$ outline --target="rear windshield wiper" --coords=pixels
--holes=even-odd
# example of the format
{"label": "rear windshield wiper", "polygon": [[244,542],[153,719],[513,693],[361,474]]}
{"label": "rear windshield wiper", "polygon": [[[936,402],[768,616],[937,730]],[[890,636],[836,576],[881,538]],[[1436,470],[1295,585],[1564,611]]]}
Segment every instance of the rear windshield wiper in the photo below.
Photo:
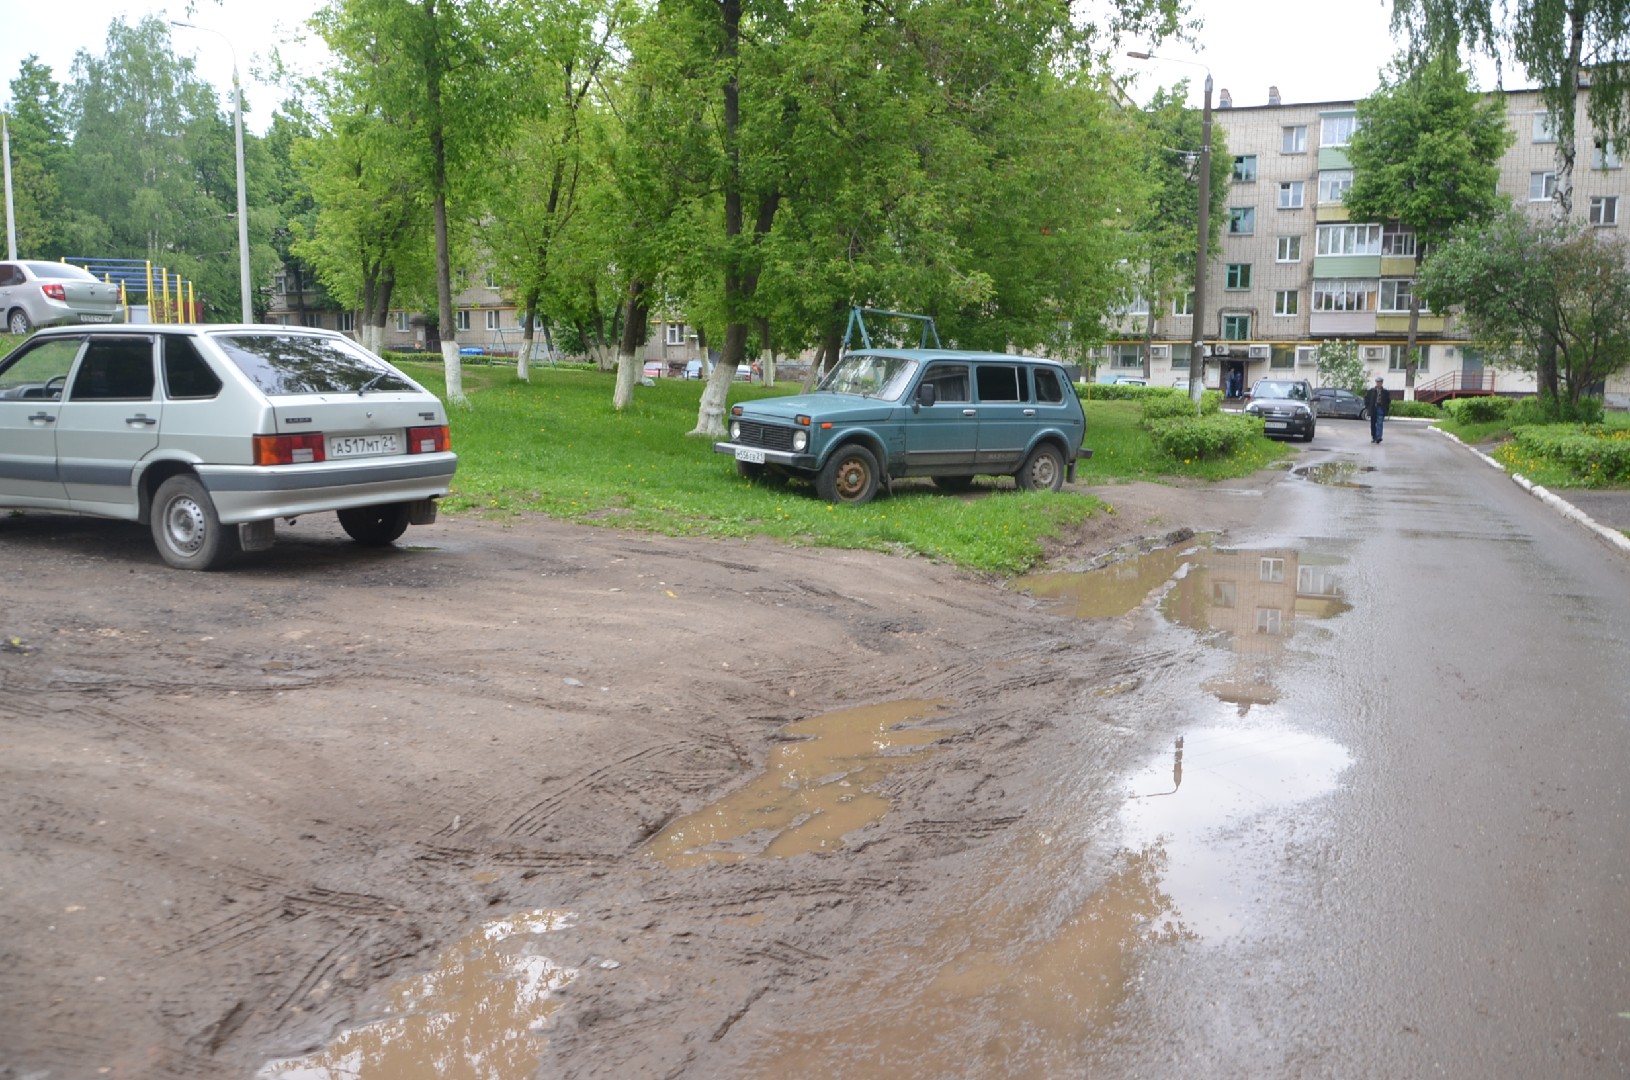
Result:
{"label": "rear windshield wiper", "polygon": [[361,386],[357,392],[359,396],[365,395],[368,391],[372,389],[389,376],[390,372],[381,372]]}

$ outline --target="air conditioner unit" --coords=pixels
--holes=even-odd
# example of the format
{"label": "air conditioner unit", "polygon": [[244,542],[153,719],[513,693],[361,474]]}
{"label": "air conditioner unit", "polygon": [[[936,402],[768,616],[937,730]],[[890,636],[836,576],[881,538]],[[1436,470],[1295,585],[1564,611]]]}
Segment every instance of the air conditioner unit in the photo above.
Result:
{"label": "air conditioner unit", "polygon": [[1271,358],[1271,346],[1264,344],[1253,344],[1248,347],[1247,354],[1248,358],[1254,360],[1265,360]]}
{"label": "air conditioner unit", "polygon": [[1310,346],[1297,346],[1295,354],[1295,363],[1297,367],[1316,366],[1316,347]]}
{"label": "air conditioner unit", "polygon": [[1160,344],[1150,345],[1149,352],[1151,360],[1162,360],[1169,359],[1171,355],[1171,349],[1170,345]]}
{"label": "air conditioner unit", "polygon": [[1363,345],[1361,349],[1361,359],[1366,362],[1387,360],[1388,356],[1387,346],[1377,345]]}

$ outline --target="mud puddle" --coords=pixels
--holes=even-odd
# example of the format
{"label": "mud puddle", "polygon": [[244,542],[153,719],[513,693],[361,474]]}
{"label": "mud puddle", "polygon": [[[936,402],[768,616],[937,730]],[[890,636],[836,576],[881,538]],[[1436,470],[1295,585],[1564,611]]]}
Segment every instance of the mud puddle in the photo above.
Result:
{"label": "mud puddle", "polygon": [[310,1056],[273,1061],[256,1073],[256,1080],[485,1080],[533,1075],[540,1062],[548,1018],[558,1005],[552,996],[578,974],[541,954],[539,938],[571,927],[574,915],[557,911],[533,911],[486,923],[438,956],[435,970],[397,983],[391,990],[387,1017],[341,1034],[326,1050]]}
{"label": "mud puddle", "polygon": [[884,817],[891,804],[870,789],[891,772],[934,753],[930,745],[950,733],[943,730],[907,726],[943,708],[942,701],[905,700],[839,711],[791,723],[782,729],[783,741],[772,748],[765,770],[756,780],[705,808],[668,824],[649,841],[646,849],[665,866],[680,868],[757,858],[779,858],[840,849],[846,836]]}
{"label": "mud puddle", "polygon": [[1369,486],[1357,481],[1359,473],[1374,472],[1375,466],[1361,466],[1354,460],[1338,460],[1310,466],[1298,467],[1291,470],[1291,475],[1325,486],[1363,489]]}
{"label": "mud puddle", "polygon": [[1186,544],[1157,549],[1089,571],[1067,571],[1028,575],[1013,580],[1012,586],[1040,599],[1061,601],[1061,612],[1077,618],[1111,618],[1125,615],[1136,609],[1155,590],[1169,581],[1179,568],[1203,549],[1202,545]]}

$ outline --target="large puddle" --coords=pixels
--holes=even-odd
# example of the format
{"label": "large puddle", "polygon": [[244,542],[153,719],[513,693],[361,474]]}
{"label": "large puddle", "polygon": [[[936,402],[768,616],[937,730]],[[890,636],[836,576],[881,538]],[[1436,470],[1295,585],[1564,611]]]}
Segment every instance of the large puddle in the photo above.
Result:
{"label": "large puddle", "polygon": [[1054,572],[1023,576],[1014,580],[1012,586],[1042,599],[1057,600],[1064,611],[1077,618],[1110,618],[1125,615],[1138,608],[1154,590],[1169,581],[1179,568],[1203,548],[1198,546],[1187,545],[1163,548],[1118,561],[1107,566],[1084,572]]}
{"label": "large puddle", "polygon": [[846,836],[884,816],[890,802],[870,790],[888,773],[932,754],[931,744],[947,735],[947,731],[908,726],[940,709],[942,701],[906,700],[834,712],[785,725],[781,741],[771,749],[765,772],[747,786],[690,815],[670,823],[650,840],[647,848],[661,863],[678,868],[763,857],[779,858],[840,849]]}
{"label": "large puddle", "polygon": [[577,975],[538,952],[541,936],[572,926],[569,912],[531,911],[487,923],[438,955],[434,971],[400,981],[392,987],[387,1017],[341,1034],[326,1050],[314,1055],[271,1062],[256,1074],[257,1080],[497,1080],[534,1075],[544,1044],[542,1032],[557,1004],[552,995]]}

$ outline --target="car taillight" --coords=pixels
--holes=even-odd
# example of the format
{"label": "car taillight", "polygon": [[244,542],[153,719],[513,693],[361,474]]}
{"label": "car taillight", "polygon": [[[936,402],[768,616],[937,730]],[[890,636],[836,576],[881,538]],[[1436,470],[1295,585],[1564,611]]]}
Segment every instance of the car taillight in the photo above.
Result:
{"label": "car taillight", "polygon": [[51,299],[61,302],[65,302],[65,289],[63,285],[59,283],[46,283],[41,286],[45,296]]}
{"label": "car taillight", "polygon": [[266,466],[323,462],[325,458],[325,441],[321,432],[295,435],[253,435],[253,460],[255,465]]}
{"label": "car taillight", "polygon": [[411,427],[407,429],[407,450],[408,454],[440,452],[450,449],[450,431],[447,425],[429,426]]}

